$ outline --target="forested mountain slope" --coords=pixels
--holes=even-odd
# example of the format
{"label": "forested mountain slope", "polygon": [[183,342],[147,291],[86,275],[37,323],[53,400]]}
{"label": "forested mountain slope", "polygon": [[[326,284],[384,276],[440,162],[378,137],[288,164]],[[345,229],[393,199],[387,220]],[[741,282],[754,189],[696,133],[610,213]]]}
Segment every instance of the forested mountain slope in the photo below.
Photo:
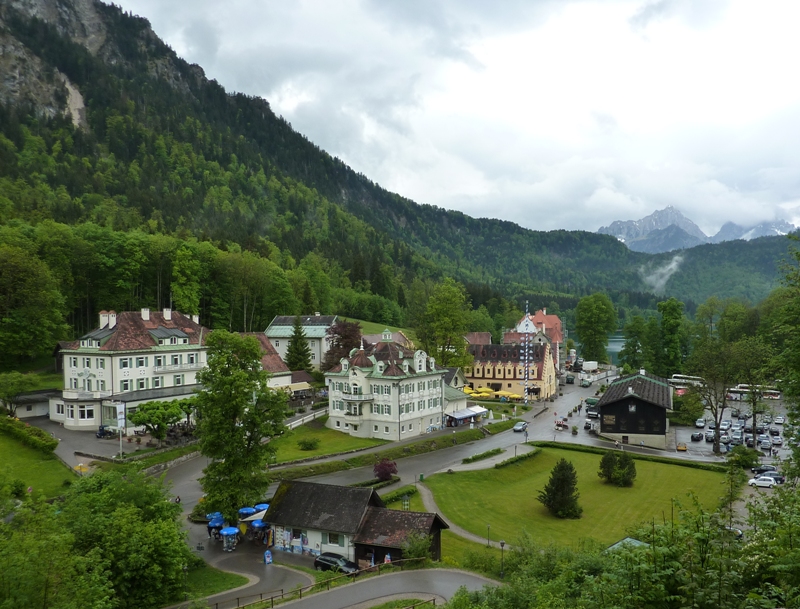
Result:
{"label": "forested mountain slope", "polygon": [[[198,239],[229,252],[242,247],[286,272],[311,254],[320,256],[335,286],[370,293],[404,306],[404,290],[414,277],[437,277],[447,273],[473,286],[485,286],[514,299],[538,294],[579,296],[595,290],[612,290],[624,301],[650,301],[651,286],[642,279],[663,259],[633,252],[610,236],[575,231],[532,232],[508,222],[471,218],[463,214],[416,203],[385,190],[315,146],[274,113],[266,101],[241,94],[228,94],[218,83],[206,79],[201,68],[184,62],[150,30],[149,22],[93,0],[11,0],[0,6],[0,40],[7,50],[0,65],[5,77],[0,84],[0,218],[15,218],[33,226],[47,219],[71,226],[92,223],[109,230]],[[775,282],[775,261],[788,249],[787,241],[775,238],[757,245],[739,242],[723,255],[686,253],[686,261],[666,284],[666,292],[684,299],[704,300],[720,282],[730,294],[759,299]],[[163,287],[134,290],[126,305],[134,306],[156,292],[161,305],[168,296],[169,277]],[[72,316],[82,319],[92,307],[110,304],[77,299],[83,309]]]}

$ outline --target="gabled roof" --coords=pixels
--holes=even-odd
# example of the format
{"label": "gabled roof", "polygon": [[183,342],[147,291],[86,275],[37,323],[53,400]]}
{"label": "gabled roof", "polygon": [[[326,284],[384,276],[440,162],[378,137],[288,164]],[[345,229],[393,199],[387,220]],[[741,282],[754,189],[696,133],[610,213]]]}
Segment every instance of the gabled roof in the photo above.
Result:
{"label": "gabled roof", "polygon": [[292,527],[352,534],[358,530],[366,512],[369,507],[384,507],[384,503],[372,488],[359,488],[313,483],[298,480],[281,482],[271,502],[270,507],[264,519],[273,524]]}
{"label": "gabled roof", "polygon": [[491,332],[470,332],[465,335],[466,341],[470,344],[478,345],[487,344],[491,344],[492,342]]}
{"label": "gabled roof", "polygon": [[[523,351],[522,345],[508,345],[489,344],[485,345],[468,345],[468,351],[474,358],[475,363],[487,364],[520,364]],[[531,362],[541,362],[545,356],[546,350],[546,345],[532,344],[530,347]]]}
{"label": "gabled roof", "polygon": [[[412,350],[414,349],[414,343],[401,331],[391,332],[391,341],[400,345],[407,349]],[[383,334],[380,333],[376,334],[370,334],[362,335],[362,338],[367,342],[373,345],[383,341]]]}
{"label": "gabled roof", "polygon": [[[327,329],[337,321],[338,317],[335,315],[302,315],[300,317],[305,337],[310,338],[321,339],[326,337]],[[264,333],[270,338],[289,338],[293,335],[293,331],[295,320],[295,316],[276,316],[272,321]]]}
{"label": "gabled roof", "polygon": [[[158,338],[180,337],[188,339],[188,345],[198,345],[202,333],[203,344],[210,331],[182,313],[175,311],[169,313],[170,319],[166,318],[163,312],[153,311],[149,312],[148,319],[143,319],[141,311],[134,312],[122,312],[117,315],[114,327],[105,326],[94,330],[83,337],[97,340],[108,339],[99,347],[99,351],[120,351],[143,350],[158,346]],[[79,348],[79,343],[70,343],[70,347],[62,346],[62,350]]]}
{"label": "gabled roof", "polygon": [[666,409],[672,409],[672,389],[666,379],[641,371],[639,373],[622,377],[611,383],[597,404],[597,408],[628,398],[633,395],[642,400]]}
{"label": "gabled roof", "polygon": [[[528,320],[539,330],[543,330],[550,340],[560,343],[564,341],[561,319],[556,315],[550,315],[546,314],[546,309],[541,309],[532,314],[528,314]],[[519,332],[523,331],[523,325],[526,319],[524,315],[517,324],[515,329]]]}
{"label": "gabled roof", "polygon": [[265,334],[261,333],[241,333],[241,336],[251,336],[257,339],[263,352],[261,360],[262,364],[262,369],[272,374],[284,374],[290,372],[288,367],[283,361]]}
{"label": "gabled roof", "polygon": [[299,383],[304,382],[311,383],[316,382],[314,378],[311,374],[304,370],[298,371],[292,371],[291,376],[291,383]]}
{"label": "gabled roof", "polygon": [[429,536],[439,530],[449,528],[446,522],[437,514],[395,510],[381,508],[369,507],[359,530],[352,542],[366,545],[393,548],[401,548],[409,537],[415,533]]}

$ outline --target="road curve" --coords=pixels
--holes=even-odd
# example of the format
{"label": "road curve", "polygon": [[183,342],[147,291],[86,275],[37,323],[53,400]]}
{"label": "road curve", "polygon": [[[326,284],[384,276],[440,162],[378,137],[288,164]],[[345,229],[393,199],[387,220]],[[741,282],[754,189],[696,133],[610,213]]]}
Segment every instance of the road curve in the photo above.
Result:
{"label": "road curve", "polygon": [[282,607],[290,607],[294,609],[317,609],[321,607],[328,609],[346,609],[392,596],[409,596],[423,600],[435,596],[449,600],[463,586],[472,591],[480,590],[486,585],[499,585],[496,581],[475,574],[449,569],[427,569],[400,572],[370,578],[283,604]]}

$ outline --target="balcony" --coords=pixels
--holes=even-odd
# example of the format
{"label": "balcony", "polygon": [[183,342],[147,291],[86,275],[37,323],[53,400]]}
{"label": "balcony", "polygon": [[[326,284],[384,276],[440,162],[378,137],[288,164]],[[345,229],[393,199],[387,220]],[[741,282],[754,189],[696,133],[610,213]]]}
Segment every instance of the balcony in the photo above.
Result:
{"label": "balcony", "polygon": [[154,372],[158,373],[161,372],[172,372],[185,371],[198,370],[202,368],[202,364],[198,363],[186,363],[182,364],[176,364],[161,366],[154,366]]}
{"label": "balcony", "polygon": [[375,398],[372,393],[361,393],[357,394],[341,392],[339,394],[342,400],[350,402],[364,402],[371,401]]}
{"label": "balcony", "polygon": [[112,392],[107,390],[101,391],[94,391],[76,390],[62,390],[62,399],[67,400],[84,400],[101,399],[111,397]]}
{"label": "balcony", "polygon": [[358,412],[359,413],[355,412],[345,411],[344,413],[345,417],[350,418],[359,418],[363,416],[362,413]]}

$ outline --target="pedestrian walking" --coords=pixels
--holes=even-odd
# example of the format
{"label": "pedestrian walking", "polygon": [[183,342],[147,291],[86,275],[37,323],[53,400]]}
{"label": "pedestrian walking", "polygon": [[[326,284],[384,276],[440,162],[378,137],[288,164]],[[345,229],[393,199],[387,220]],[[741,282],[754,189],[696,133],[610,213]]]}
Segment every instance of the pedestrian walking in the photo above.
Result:
{"label": "pedestrian walking", "polygon": [[618,440],[615,440],[615,448],[618,449],[620,448],[620,444]]}

